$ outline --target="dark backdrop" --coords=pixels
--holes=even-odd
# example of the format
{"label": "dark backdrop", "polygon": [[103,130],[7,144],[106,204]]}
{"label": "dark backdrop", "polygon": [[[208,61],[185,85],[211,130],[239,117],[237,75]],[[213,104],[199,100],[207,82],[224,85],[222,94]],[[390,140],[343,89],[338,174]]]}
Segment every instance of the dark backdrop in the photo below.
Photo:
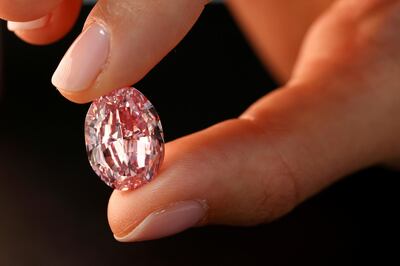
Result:
{"label": "dark backdrop", "polygon": [[[108,227],[106,216],[106,206],[111,190],[100,181],[90,168],[85,152],[83,133],[83,122],[88,105],[76,105],[62,98],[50,83],[52,73],[63,54],[82,26],[84,15],[71,34],[59,43],[44,47],[26,45],[2,27],[3,81],[0,94],[0,265],[297,265],[354,265],[373,261],[382,265],[390,261],[392,266],[399,263],[398,224],[399,174],[379,168],[368,169],[345,179],[299,207],[289,215],[271,224],[250,228],[237,228],[218,226],[194,229],[170,238],[143,243],[122,244],[115,241]],[[136,86],[150,98],[160,113],[168,140],[202,129],[219,121],[237,116],[252,102],[276,86],[249,48],[226,9],[221,5],[208,6],[197,24],[181,44],[168,55],[149,75]]]}

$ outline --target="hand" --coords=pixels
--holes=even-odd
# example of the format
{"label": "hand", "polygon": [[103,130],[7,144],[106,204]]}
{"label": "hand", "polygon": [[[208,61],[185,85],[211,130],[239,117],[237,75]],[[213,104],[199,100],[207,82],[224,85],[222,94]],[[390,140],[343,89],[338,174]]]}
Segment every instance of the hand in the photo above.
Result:
{"label": "hand", "polygon": [[[109,202],[109,221],[116,238],[121,241],[137,241],[157,238],[173,234],[195,225],[217,224],[252,225],[272,220],[285,214],[301,202],[347,174],[372,164],[394,162],[400,155],[400,148],[397,139],[400,129],[397,119],[400,109],[400,52],[398,48],[400,44],[400,0],[342,0],[331,7],[312,27],[305,41],[292,76],[286,85],[256,102],[240,118],[227,121],[167,144],[165,161],[158,177],[151,183],[135,191],[129,192],[114,191]],[[66,71],[68,64],[63,65],[53,81],[63,95],[76,102],[85,102],[116,87],[134,83],[152,67],[182,38],[200,13],[206,2],[191,0],[161,1],[138,0],[134,1],[100,1],[90,16],[85,27],[98,20],[105,31],[100,41],[111,36],[110,43],[103,45],[106,51],[94,51],[106,58],[98,73],[77,74]],[[19,12],[4,13],[10,5],[0,2],[0,16],[15,20],[27,20],[37,18],[68,4],[72,14],[77,14],[78,7],[72,9],[72,1],[43,1],[43,9],[37,8],[24,17],[21,5]],[[21,38],[36,43],[51,41],[56,38],[41,39],[52,30],[51,21],[43,29],[15,31]],[[83,52],[73,48],[81,56],[74,60],[82,61]],[[75,15],[70,15],[70,22],[65,24],[71,25]],[[166,12],[161,19],[156,12]],[[53,22],[63,20],[55,15]],[[89,76],[96,81],[83,81]],[[173,30],[164,31],[166,25]],[[127,66],[125,57],[131,58]]]}

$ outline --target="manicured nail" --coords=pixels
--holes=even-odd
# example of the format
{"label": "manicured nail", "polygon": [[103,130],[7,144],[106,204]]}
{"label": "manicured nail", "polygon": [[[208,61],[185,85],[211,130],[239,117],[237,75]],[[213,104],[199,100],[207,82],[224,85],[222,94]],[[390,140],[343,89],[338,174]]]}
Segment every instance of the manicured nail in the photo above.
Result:
{"label": "manicured nail", "polygon": [[49,14],[38,19],[30,21],[22,22],[7,21],[7,27],[9,31],[28,30],[38,29],[43,27],[48,23],[50,16]]}
{"label": "manicured nail", "polygon": [[114,235],[115,239],[121,242],[132,242],[156,239],[172,235],[183,231],[198,224],[202,220],[206,213],[206,206],[202,203],[198,201],[187,201],[185,202],[179,202],[166,209],[152,213],[143,220],[139,225],[126,235],[121,237]]}
{"label": "manicured nail", "polygon": [[109,51],[109,34],[103,26],[97,23],[92,23],[86,30],[82,32],[71,46],[64,56],[53,75],[52,80],[53,85],[60,90],[71,92],[75,92],[85,90],[91,86],[101,71],[107,59]]}

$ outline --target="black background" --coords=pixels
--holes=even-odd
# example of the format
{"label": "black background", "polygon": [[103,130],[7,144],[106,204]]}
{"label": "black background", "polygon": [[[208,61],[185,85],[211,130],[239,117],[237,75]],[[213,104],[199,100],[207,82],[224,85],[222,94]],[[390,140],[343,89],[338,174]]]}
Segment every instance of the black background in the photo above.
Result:
{"label": "black background", "polygon": [[[238,228],[219,226],[193,229],[173,237],[144,243],[124,244],[115,241],[107,224],[106,207],[111,190],[100,181],[90,168],[85,152],[83,133],[83,122],[88,105],[76,105],[65,100],[50,84],[50,78],[64,52],[82,27],[84,15],[88,12],[86,8],[73,32],[60,42],[46,47],[29,46],[5,30],[3,22],[1,49],[3,55],[2,80],[0,97],[0,265],[353,265],[370,262],[382,265],[399,265],[398,221],[396,217],[399,209],[399,173],[379,168],[365,170],[345,179],[300,206],[289,215],[273,223],[250,228]],[[222,120],[237,116],[252,102],[276,86],[249,48],[226,9],[221,5],[212,5],[207,8],[197,24],[180,45],[169,54],[146,78],[135,85],[154,103],[162,119],[167,141],[204,128]]]}

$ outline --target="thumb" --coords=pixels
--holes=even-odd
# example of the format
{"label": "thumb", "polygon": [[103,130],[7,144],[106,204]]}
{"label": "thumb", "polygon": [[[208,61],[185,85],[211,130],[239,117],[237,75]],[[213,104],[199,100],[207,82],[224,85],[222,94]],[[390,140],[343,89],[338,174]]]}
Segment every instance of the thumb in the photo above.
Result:
{"label": "thumb", "polygon": [[83,31],[64,56],[52,78],[52,82],[65,97],[75,102],[87,102],[97,97],[105,94],[116,88],[131,85],[137,82],[169,52],[185,35],[195,22],[201,13],[208,0],[192,0],[158,1],[138,0],[134,1],[126,0],[113,1],[109,0],[100,0],[95,6],[88,18]]}
{"label": "thumb", "polygon": [[[352,97],[347,87],[327,89],[327,84],[297,85],[295,87],[287,87],[265,97],[253,106],[240,118],[226,121],[207,129],[167,144],[165,161],[157,178],[150,183],[135,191],[122,192],[114,191],[110,199],[108,209],[109,222],[116,239],[123,242],[129,242],[154,239],[174,234],[193,226],[209,224],[252,225],[272,220],[285,214],[305,199],[316,193],[342,176],[368,165],[375,163],[383,158],[381,143],[374,140],[379,135],[372,130],[366,134],[365,125],[381,118],[374,115],[369,116],[368,111],[373,113],[371,106],[377,104],[373,97],[355,104],[351,101],[337,101],[337,89]],[[326,91],[325,95],[321,96],[321,91]]]}

